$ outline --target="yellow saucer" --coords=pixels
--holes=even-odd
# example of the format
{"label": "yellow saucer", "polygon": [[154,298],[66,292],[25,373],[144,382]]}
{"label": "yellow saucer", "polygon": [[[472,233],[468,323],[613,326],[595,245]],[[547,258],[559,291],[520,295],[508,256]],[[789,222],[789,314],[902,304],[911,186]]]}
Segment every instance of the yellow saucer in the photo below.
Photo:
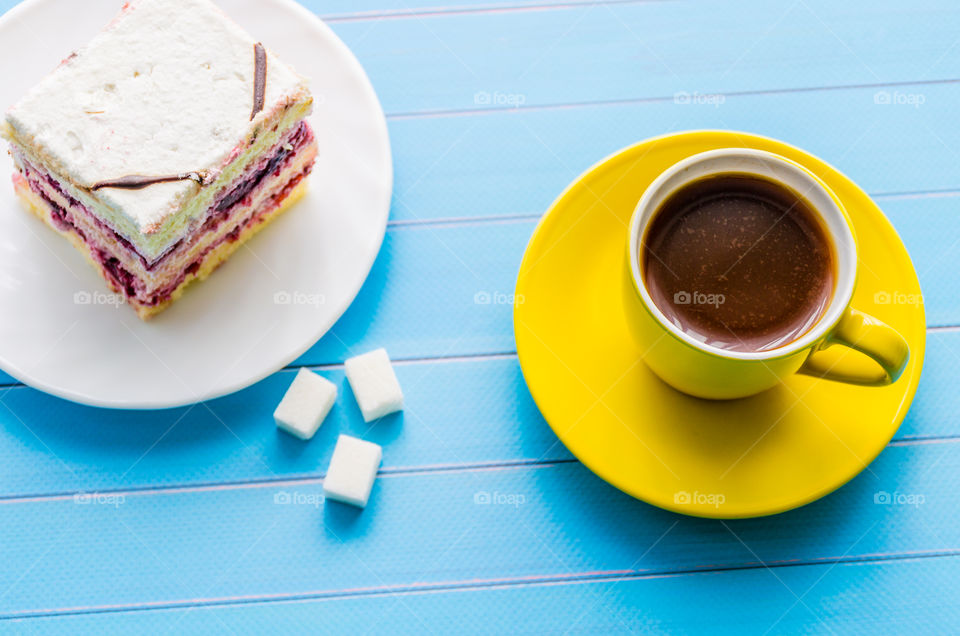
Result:
{"label": "yellow saucer", "polygon": [[[869,464],[892,438],[913,399],[920,376],[925,345],[925,320],[917,276],[903,244],[883,213],[856,184],[823,161],[785,143],[744,133],[701,130],[655,138],[627,148],[590,169],[558,198],[536,229],[524,256],[517,283],[514,321],[517,349],[524,377],[543,416],[570,451],[598,476],[626,493],[657,506],[689,515],[722,518],[752,517],[777,513],[814,501],[849,481]],[[798,161],[823,179],[843,201],[853,222],[859,245],[860,269],[853,305],[895,327],[908,341],[912,356],[901,379],[886,388],[856,386],[798,376],[756,397],[719,403],[690,397],[671,389],[648,370],[628,330],[623,303],[640,301],[621,292],[629,283],[624,265],[628,221],[642,192],[654,178],[673,163],[699,152],[730,146],[764,149]]]}

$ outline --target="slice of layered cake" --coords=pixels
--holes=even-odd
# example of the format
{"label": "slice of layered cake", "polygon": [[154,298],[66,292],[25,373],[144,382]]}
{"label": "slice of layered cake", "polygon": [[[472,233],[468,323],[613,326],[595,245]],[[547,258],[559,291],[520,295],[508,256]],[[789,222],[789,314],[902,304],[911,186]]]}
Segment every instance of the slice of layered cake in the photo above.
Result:
{"label": "slice of layered cake", "polygon": [[27,208],[67,238],[89,258],[115,292],[123,294],[142,319],[157,314],[179,296],[191,281],[205,278],[245,241],[302,196],[318,150],[313,133],[306,119],[313,102],[305,81],[208,0],[133,0],[85,47],[73,53],[8,111],[1,133],[9,139],[16,170],[13,185]]}

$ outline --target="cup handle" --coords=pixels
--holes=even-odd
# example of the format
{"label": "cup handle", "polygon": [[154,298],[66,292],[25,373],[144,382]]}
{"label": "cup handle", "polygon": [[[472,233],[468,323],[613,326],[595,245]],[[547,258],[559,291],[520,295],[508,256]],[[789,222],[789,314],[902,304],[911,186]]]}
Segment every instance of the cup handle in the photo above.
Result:
{"label": "cup handle", "polygon": [[[885,386],[897,380],[902,373],[909,358],[909,348],[905,339],[894,329],[876,318],[849,307],[839,322],[819,348],[811,353],[798,372],[802,374],[848,383],[869,386]],[[860,360],[849,360],[839,359],[834,355],[827,354],[822,350],[834,344],[839,344],[863,353],[877,363],[872,370]]]}

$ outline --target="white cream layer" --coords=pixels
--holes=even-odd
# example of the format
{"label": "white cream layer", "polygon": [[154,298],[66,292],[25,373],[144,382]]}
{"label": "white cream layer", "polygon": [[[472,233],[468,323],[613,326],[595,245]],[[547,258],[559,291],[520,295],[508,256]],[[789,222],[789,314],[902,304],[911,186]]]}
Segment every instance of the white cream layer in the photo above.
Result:
{"label": "white cream layer", "polygon": [[[254,90],[254,39],[208,0],[132,0],[100,34],[39,83],[7,113],[7,135],[30,158],[77,190],[86,205],[135,245],[148,260],[156,258],[188,232],[218,188],[242,170],[244,166],[310,111],[310,97],[304,80],[272,54],[268,54],[264,110],[251,122]],[[131,174],[155,176],[206,170],[215,183],[202,188],[189,181],[159,184],[138,190],[102,189],[92,192],[84,191],[89,185]]]}

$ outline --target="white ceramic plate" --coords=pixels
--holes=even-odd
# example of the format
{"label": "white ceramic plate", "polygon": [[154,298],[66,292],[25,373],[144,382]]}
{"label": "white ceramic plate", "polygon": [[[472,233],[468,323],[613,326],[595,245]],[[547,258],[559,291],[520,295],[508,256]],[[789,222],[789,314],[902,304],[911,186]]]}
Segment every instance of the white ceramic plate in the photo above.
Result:
{"label": "white ceramic plate", "polygon": [[[325,334],[355,298],[378,253],[385,232],[392,186],[392,166],[386,124],[379,102],[360,64],[339,38],[313,14],[291,0],[217,0],[220,7],[310,80],[317,105],[312,119],[321,151],[306,198],[262,231],[207,280],[194,286],[167,310],[148,323],[142,323],[128,306],[118,306],[99,275],[67,241],[20,208],[9,179],[14,167],[4,151],[0,159],[0,368],[23,383],[66,399],[97,406],[121,408],[165,408],[201,401],[240,390],[292,362]],[[75,48],[83,45],[120,10],[121,0],[28,0],[0,18],[0,112],[10,106]]]}

